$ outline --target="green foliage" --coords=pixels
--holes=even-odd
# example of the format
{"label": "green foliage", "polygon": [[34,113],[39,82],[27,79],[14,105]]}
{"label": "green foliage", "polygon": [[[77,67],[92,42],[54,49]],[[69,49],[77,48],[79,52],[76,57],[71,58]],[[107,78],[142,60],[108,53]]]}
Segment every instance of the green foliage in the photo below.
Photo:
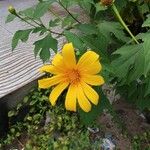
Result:
{"label": "green foliage", "polygon": [[143,150],[149,150],[149,147],[145,145],[148,144],[149,145],[150,140],[149,142],[150,136],[150,132],[145,132],[141,135],[135,135],[132,141],[132,146],[134,150],[141,150],[141,146]]}
{"label": "green foliage", "polygon": [[150,27],[150,15],[147,15],[147,18],[144,22],[142,26],[143,27]]}
{"label": "green foliage", "polygon": [[[75,20],[69,15],[65,17],[62,22],[62,27],[65,28],[63,27],[68,27],[71,26],[69,27],[73,26],[74,22],[75,24]],[[75,18],[77,18],[77,14],[76,16],[74,15]]]}
{"label": "green foliage", "polygon": [[[27,19],[29,19],[35,17],[33,16],[34,14],[35,7],[33,6],[31,7],[19,12],[20,15],[22,15]],[[28,17],[29,17],[30,18],[28,18]]]}
{"label": "green foliage", "polygon": [[147,2],[144,0],[124,0],[120,1],[115,1],[116,4],[121,12],[124,19],[124,20],[130,24],[135,23],[133,22],[137,22],[138,25],[140,23],[140,21],[144,21],[145,17],[146,16],[144,15],[149,13],[149,2]]}
{"label": "green foliage", "polygon": [[[30,34],[37,34],[40,36],[38,40],[34,42],[34,50],[35,58],[38,54],[43,61],[49,61],[51,49],[56,53],[58,49],[58,44],[57,39],[64,36],[68,42],[72,42],[74,46],[77,50],[78,54],[84,53],[87,49],[91,49],[100,55],[101,61],[103,67],[102,72],[106,82],[114,84],[117,91],[129,101],[141,109],[150,108],[150,86],[149,82],[150,72],[150,44],[149,40],[150,36],[150,18],[149,14],[150,10],[150,3],[144,0],[129,0],[115,1],[114,3],[118,9],[121,16],[126,23],[126,27],[130,29],[134,37],[138,40],[139,44],[135,44],[128,31],[122,27],[123,23],[115,18],[116,17],[112,12],[112,6],[105,7],[100,4],[98,0],[62,0],[58,1],[54,0],[41,0],[38,4],[23,11],[17,12],[19,18],[32,26],[31,29],[17,31],[12,40],[12,49],[14,50],[18,44],[19,41],[26,42],[28,39]],[[100,113],[105,108],[106,110],[109,105],[103,96],[102,97],[101,103],[93,109],[91,115],[86,115],[89,117],[82,117],[83,119],[88,118],[86,122],[95,118],[96,114]],[[66,13],[65,17],[58,15],[51,7],[55,1]],[[48,25],[45,25],[42,21],[41,17],[49,11],[56,17],[48,20]],[[84,15],[85,20],[80,16],[82,15],[70,9],[75,6],[79,6],[85,16]],[[11,22],[16,16],[9,15],[6,22]],[[61,27],[61,31],[56,31],[56,27]],[[31,120],[31,115],[27,118]],[[34,101],[30,104],[34,105]]]}
{"label": "green foliage", "polygon": [[[137,45],[131,45],[122,47],[113,53],[116,54],[120,55],[120,57],[119,58],[114,60],[112,63],[112,64],[114,67],[116,71],[115,73],[118,77],[128,79],[126,78],[129,72],[130,70],[131,72],[131,68],[134,64],[136,66],[132,69],[139,69],[141,70],[135,70],[137,71],[133,73],[135,74],[131,74],[131,76],[133,79],[133,80],[141,76],[142,74],[141,69],[144,69],[142,68],[143,64],[141,61],[139,64],[139,61],[141,56],[142,55],[138,53],[143,53],[142,46],[141,44]],[[140,65],[141,67],[136,68],[137,65]],[[115,66],[118,66],[116,69]]]}
{"label": "green foliage", "polygon": [[17,31],[13,37],[12,42],[12,50],[14,50],[18,44],[19,40],[23,41],[21,42],[26,42],[28,40],[29,36],[30,32],[31,34],[32,29],[28,29],[26,30],[21,30]]}
{"label": "green foliage", "polygon": [[[11,127],[6,139],[0,140],[2,148],[6,148],[2,146],[13,145],[13,141],[19,144],[22,142],[23,148],[27,150],[34,149],[39,150],[37,149],[43,150],[48,149],[52,150],[54,149],[63,150],[61,149],[68,150],[83,150],[88,148],[92,149],[97,146],[93,143],[91,146],[90,133],[83,125],[80,121],[77,114],[66,111],[63,105],[61,103],[56,107],[52,107],[49,103],[48,97],[50,90],[43,91],[36,89],[32,89],[29,95],[25,97],[23,101],[16,106],[16,108],[8,113],[9,117],[9,123]],[[20,118],[18,118],[22,112],[22,111],[26,110],[27,107],[27,112]],[[50,122],[45,122],[48,117]],[[17,119],[14,125],[13,123],[15,118]],[[12,147],[17,148],[16,144]]]}
{"label": "green foliage", "polygon": [[12,21],[16,18],[16,16],[12,14],[9,14],[6,19],[5,23],[8,23]]}
{"label": "green foliage", "polygon": [[51,4],[57,0],[46,0],[48,1],[44,1],[37,4],[34,11],[33,17],[38,19],[42,17],[48,10],[49,9]]}
{"label": "green foliage", "polygon": [[55,39],[50,35],[52,34],[48,34],[47,36],[42,39],[37,41],[33,44],[35,45],[34,53],[36,57],[39,52],[40,57],[43,61],[44,62],[48,60],[49,60],[50,56],[50,49],[52,49],[56,54],[57,50],[57,44],[58,44],[56,39]]}
{"label": "green foliage", "polygon": [[61,21],[58,19],[54,19],[56,20],[50,20],[49,25],[49,27],[54,27],[60,25],[58,23]]}
{"label": "green foliage", "polygon": [[85,50],[84,42],[82,40],[79,36],[74,33],[73,33],[69,31],[65,31],[64,33],[68,41],[73,43],[74,46],[81,51],[84,50]]}
{"label": "green foliage", "polygon": [[129,38],[125,36],[125,34],[122,29],[123,29],[120,25],[119,23],[110,21],[105,21],[101,23],[98,25],[98,26],[100,33],[101,33],[105,36],[108,41],[112,40],[111,38],[111,34],[113,34],[117,39],[122,41],[123,42],[128,42],[129,40]]}

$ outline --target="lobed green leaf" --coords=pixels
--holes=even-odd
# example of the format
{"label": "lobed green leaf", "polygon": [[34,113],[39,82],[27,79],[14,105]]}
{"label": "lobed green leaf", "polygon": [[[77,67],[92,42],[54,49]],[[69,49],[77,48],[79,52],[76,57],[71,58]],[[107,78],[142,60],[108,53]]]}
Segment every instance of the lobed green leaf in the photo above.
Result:
{"label": "lobed green leaf", "polygon": [[34,11],[33,18],[37,18],[38,19],[44,15],[48,10],[53,2],[57,1],[55,0],[46,0],[48,1],[43,1],[37,4]]}
{"label": "lobed green leaf", "polygon": [[5,23],[8,23],[13,21],[16,17],[15,15],[11,14],[9,14],[6,19]]}
{"label": "lobed green leaf", "polygon": [[21,42],[26,42],[28,39],[30,34],[33,29],[28,29],[24,30],[18,30],[14,35],[12,41],[12,50],[14,50],[18,44],[19,40],[23,41]]}
{"label": "lobed green leaf", "polygon": [[51,34],[48,34],[47,36],[42,39],[35,42],[34,45],[35,45],[34,52],[36,58],[37,54],[39,54],[41,59],[42,59],[44,63],[46,61],[49,60],[50,56],[50,49],[51,49],[56,53],[58,48],[57,47],[58,43],[57,40],[52,37]]}

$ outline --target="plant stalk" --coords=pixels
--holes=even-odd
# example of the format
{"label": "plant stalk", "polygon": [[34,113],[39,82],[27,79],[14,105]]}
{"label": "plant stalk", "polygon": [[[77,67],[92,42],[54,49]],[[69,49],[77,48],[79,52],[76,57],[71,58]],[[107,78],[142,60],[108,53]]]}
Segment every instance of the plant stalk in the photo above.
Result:
{"label": "plant stalk", "polygon": [[62,6],[63,9],[74,19],[77,23],[81,24],[81,22],[74,17],[66,7],[62,4],[60,0],[58,2],[58,3],[61,7]]}
{"label": "plant stalk", "polygon": [[[51,33],[61,36],[65,36],[64,35],[63,33],[58,33],[54,31],[52,31],[49,29],[48,29],[42,24],[40,24],[35,21],[34,23],[35,23],[40,26],[46,28],[47,30],[48,31]],[[31,26],[36,28],[37,26],[34,25],[29,22],[17,14],[14,14],[23,21],[30,25],[31,25]],[[30,17],[29,19],[31,19],[33,21]]]}
{"label": "plant stalk", "polygon": [[120,23],[125,29],[129,34],[135,42],[135,43],[139,44],[139,43],[135,37],[127,26],[126,23],[125,23],[120,15],[118,10],[116,6],[114,5],[116,4],[112,4],[112,8]]}
{"label": "plant stalk", "polygon": [[17,17],[31,26],[36,27],[36,26],[32,24],[17,14],[16,15]]}

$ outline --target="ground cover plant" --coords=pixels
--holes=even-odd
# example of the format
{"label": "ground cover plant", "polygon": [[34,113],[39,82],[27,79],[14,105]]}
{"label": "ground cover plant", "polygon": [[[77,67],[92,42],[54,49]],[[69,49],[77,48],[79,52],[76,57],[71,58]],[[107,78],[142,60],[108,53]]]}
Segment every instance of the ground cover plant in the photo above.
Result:
{"label": "ground cover plant", "polygon": [[[103,115],[97,120],[87,126],[83,125],[82,121],[80,117],[77,113],[73,113],[65,110],[63,105],[60,101],[56,107],[49,105],[48,100],[50,90],[43,90],[35,88],[30,91],[30,92],[24,99],[21,103],[20,103],[12,110],[8,114],[9,118],[10,130],[7,135],[7,138],[1,139],[0,143],[1,143],[0,148],[4,150],[13,149],[20,149],[33,150],[31,149],[40,150],[51,150],[55,149],[62,150],[83,150],[87,149],[92,150],[97,150],[101,148],[102,142],[105,137],[105,133],[111,131],[115,137],[117,144],[116,149],[126,149],[141,150],[141,148],[144,150],[149,150],[149,140],[150,134],[148,130],[142,130],[138,131],[139,129],[135,127],[135,123],[140,124],[144,123],[140,118],[136,119],[138,115],[132,115],[130,108],[126,110],[130,114],[125,118],[126,122],[126,126],[117,120],[117,124],[115,116],[112,112],[108,112],[113,116],[113,121],[109,121],[109,119]],[[131,126],[131,129],[126,130],[125,128]],[[61,99],[62,100],[66,99],[64,95]],[[132,124],[130,120],[134,119],[135,120]],[[135,130],[135,133],[129,133],[133,130]],[[115,112],[119,113],[115,107]],[[124,140],[116,139],[118,138],[122,138]],[[107,126],[113,125],[111,128]],[[124,109],[127,106],[123,105]],[[129,115],[131,119],[128,119]]]}
{"label": "ground cover plant", "polygon": [[[104,84],[113,85],[113,88],[127,101],[141,111],[145,111],[149,113],[150,105],[150,55],[149,51],[150,47],[150,14],[150,2],[145,0],[114,0],[82,0],[84,1],[76,0],[39,0],[38,4],[23,11],[17,10],[12,6],[9,7],[10,15],[7,17],[6,22],[12,21],[16,18],[20,18],[20,20],[25,22],[31,26],[25,30],[20,30],[16,32],[12,40],[12,50],[14,50],[20,41],[22,42],[26,42],[31,34],[37,34],[41,37],[33,43],[35,47],[34,50],[35,57],[40,57],[43,61],[43,63],[49,63],[51,53],[52,49],[56,54],[53,59],[52,64],[44,65],[41,69],[42,72],[47,72],[46,77],[38,82],[40,88],[52,89],[49,96],[50,106],[61,102],[65,107],[68,110],[77,112],[80,117],[81,121],[84,125],[90,125],[104,110],[108,110],[114,117],[116,114],[100,85]],[[49,24],[45,25],[42,21],[42,16],[46,13],[52,13],[56,18],[52,20],[49,20]],[[66,38],[66,43],[62,49],[62,53],[58,53],[58,39],[62,37]],[[54,5],[60,6],[57,8],[64,10],[66,15],[61,16],[53,9]],[[74,81],[83,86],[74,89]],[[56,32],[55,27],[61,27],[62,31]],[[60,84],[66,78],[70,80],[66,83]],[[84,14],[85,21],[81,16],[80,13]],[[82,61],[84,65],[79,70]],[[73,11],[75,8],[82,11]],[[63,73],[59,70],[65,68]],[[79,78],[84,75],[87,74],[83,78]],[[41,117],[45,115],[40,113]],[[66,63],[70,61],[70,65]],[[66,64],[66,68],[62,65]],[[61,74],[61,78],[57,77]],[[85,82],[77,82],[81,80]],[[68,91],[64,90],[68,87]],[[88,93],[84,93],[87,91],[91,91]],[[76,98],[78,102],[76,106]],[[84,72],[82,74],[78,72]]]}

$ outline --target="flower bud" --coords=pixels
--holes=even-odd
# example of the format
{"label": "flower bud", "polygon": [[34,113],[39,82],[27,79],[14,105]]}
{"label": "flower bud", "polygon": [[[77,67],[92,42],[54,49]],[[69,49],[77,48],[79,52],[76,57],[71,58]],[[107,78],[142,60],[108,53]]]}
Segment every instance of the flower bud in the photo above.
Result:
{"label": "flower bud", "polygon": [[10,13],[15,15],[16,13],[16,11],[14,7],[12,6],[10,6],[9,5],[8,10]]}
{"label": "flower bud", "polygon": [[115,1],[113,0],[102,0],[100,1],[102,5],[106,6],[113,5],[111,4]]}

